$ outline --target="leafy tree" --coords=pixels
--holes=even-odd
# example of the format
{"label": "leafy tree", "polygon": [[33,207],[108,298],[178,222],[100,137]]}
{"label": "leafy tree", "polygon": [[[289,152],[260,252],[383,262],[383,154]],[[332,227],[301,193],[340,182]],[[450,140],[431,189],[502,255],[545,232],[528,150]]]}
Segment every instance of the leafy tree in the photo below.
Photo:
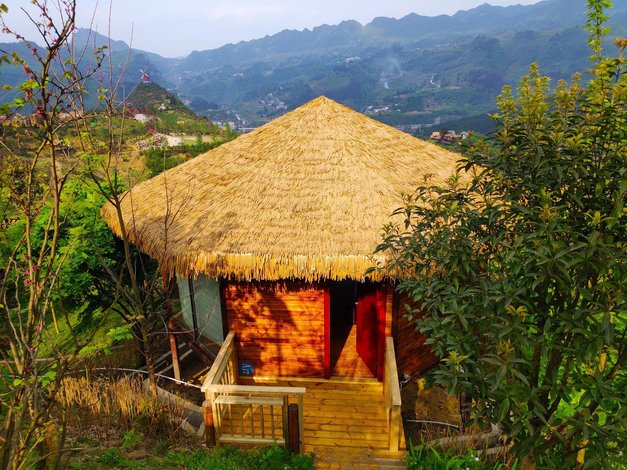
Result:
{"label": "leafy tree", "polygon": [[162,172],[172,168],[187,160],[217,147],[226,141],[235,138],[235,134],[231,133],[223,138],[216,138],[210,142],[203,142],[198,139],[194,144],[184,144],[171,147],[152,147],[141,152],[146,160],[146,167],[149,172],[150,177],[156,176]]}
{"label": "leafy tree", "polygon": [[63,223],[60,241],[61,252],[66,259],[59,272],[59,290],[57,302],[63,302],[66,310],[73,310],[79,308],[85,312],[83,316],[89,319],[98,310],[104,310],[115,305],[115,292],[103,279],[107,277],[106,269],[121,265],[123,258],[123,252],[110,230],[100,216],[100,211],[105,199],[90,183],[72,179],[67,185],[63,194],[64,202],[61,207]]}
{"label": "leafy tree", "polygon": [[[23,83],[14,89],[15,97],[12,102],[2,105],[0,111],[10,117],[10,124],[24,129],[23,134],[1,142],[0,177],[0,202],[3,230],[12,237],[11,249],[6,249],[4,238],[0,262],[0,324],[3,346],[0,350],[2,373],[0,380],[0,409],[2,413],[2,425],[0,429],[0,468],[21,468],[29,465],[43,467],[48,464],[60,467],[66,429],[63,410],[55,409],[54,400],[69,366],[89,340],[82,341],[74,334],[71,347],[62,352],[51,344],[50,320],[54,316],[53,299],[59,288],[59,271],[65,259],[60,242],[63,230],[62,197],[67,183],[77,166],[77,160],[62,137],[65,129],[80,117],[67,114],[69,104],[84,88],[86,80],[96,72],[103,58],[102,49],[89,58],[89,65],[82,63],[68,46],[75,26],[76,4],[74,0],[60,0],[56,2],[41,0],[24,9],[45,46],[38,48],[5,23],[8,7],[0,2],[0,24],[4,33],[13,36],[29,53],[28,59],[0,50],[0,64],[17,68],[23,72]],[[36,143],[26,150],[21,146],[21,139],[27,136]],[[33,113],[29,117],[18,116],[20,111]]]}
{"label": "leafy tree", "polygon": [[463,170],[447,187],[422,186],[397,213],[405,217],[404,225],[389,225],[386,238],[377,250],[392,254],[386,269],[405,275],[398,288],[420,302],[420,310],[408,313],[442,361],[436,380],[468,398],[465,405],[476,423],[498,423],[523,466],[608,468],[624,460],[627,415],[626,406],[627,317],[624,294],[627,286],[627,235],[624,202],[627,189],[627,130],[624,40],[617,40],[618,57],[603,57],[601,48],[607,0],[589,0],[589,27],[593,49],[591,79],[584,85],[578,76],[570,83],[561,82],[551,91],[548,78],[541,76],[535,65],[521,81],[516,94],[507,86],[498,100],[497,129],[491,142],[476,142],[462,162]]}

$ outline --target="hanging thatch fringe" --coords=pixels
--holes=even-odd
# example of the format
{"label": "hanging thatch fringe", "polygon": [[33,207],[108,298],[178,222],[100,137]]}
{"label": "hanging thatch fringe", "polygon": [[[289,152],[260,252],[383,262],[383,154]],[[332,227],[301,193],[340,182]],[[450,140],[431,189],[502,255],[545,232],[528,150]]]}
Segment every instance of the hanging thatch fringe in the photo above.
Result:
{"label": "hanging thatch fringe", "polygon": [[[122,211],[130,240],[169,271],[183,275],[201,273],[214,277],[232,277],[244,280],[270,280],[300,278],[310,281],[348,278],[363,280],[365,271],[378,262],[371,255],[381,239],[383,226],[391,221],[390,214],[403,204],[401,194],[410,193],[428,177],[431,183],[442,184],[454,172],[458,155],[380,123],[324,97],[320,97],[250,133],[210,151],[135,187],[124,196]],[[119,236],[121,232],[116,211],[108,205],[103,208],[103,218]],[[374,280],[382,276],[376,273],[368,277]]]}
{"label": "hanging thatch fringe", "polygon": [[[251,254],[217,253],[186,253],[181,256],[172,256],[168,253],[164,256],[158,245],[146,243],[144,238],[137,238],[137,232],[129,231],[129,240],[147,254],[160,262],[162,268],[171,273],[175,272],[182,276],[202,274],[215,278],[223,277],[241,280],[262,280],[301,279],[312,282],[328,279],[334,280],[353,279],[361,281],[365,280],[365,271],[383,261],[381,257],[353,255],[325,256],[316,257],[297,255],[278,258]],[[103,215],[115,233],[121,237],[120,224],[114,223],[109,212],[106,208]],[[377,271],[368,275],[368,279],[381,280],[384,276]]]}

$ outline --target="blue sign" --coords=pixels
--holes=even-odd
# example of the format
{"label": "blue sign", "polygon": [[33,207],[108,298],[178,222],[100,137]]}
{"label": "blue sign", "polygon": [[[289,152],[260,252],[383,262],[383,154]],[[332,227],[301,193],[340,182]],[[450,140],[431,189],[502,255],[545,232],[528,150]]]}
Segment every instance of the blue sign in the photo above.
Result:
{"label": "blue sign", "polygon": [[248,361],[241,361],[239,364],[239,371],[240,375],[247,376],[252,376],[254,373],[254,366]]}

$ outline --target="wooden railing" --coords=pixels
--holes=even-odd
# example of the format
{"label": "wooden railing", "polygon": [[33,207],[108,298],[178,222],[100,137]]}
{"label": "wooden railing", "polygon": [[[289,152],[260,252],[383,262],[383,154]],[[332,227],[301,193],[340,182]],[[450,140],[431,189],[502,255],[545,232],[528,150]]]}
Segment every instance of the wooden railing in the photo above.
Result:
{"label": "wooden railing", "polygon": [[388,426],[389,444],[389,450],[395,452],[400,451],[402,434],[401,399],[399,381],[394,348],[394,342],[392,337],[386,337],[384,360],[384,399]]}
{"label": "wooden railing", "polygon": [[[237,353],[235,342],[235,336],[232,331],[227,336],[202,387],[205,397],[203,405],[205,418],[205,431],[209,443],[260,444],[278,443],[282,445],[287,444],[290,434],[298,432],[298,441],[296,451],[303,453],[303,399],[306,388],[300,387],[248,386],[238,384]],[[298,406],[297,417],[297,426],[292,430],[288,425],[288,412],[290,403]]]}

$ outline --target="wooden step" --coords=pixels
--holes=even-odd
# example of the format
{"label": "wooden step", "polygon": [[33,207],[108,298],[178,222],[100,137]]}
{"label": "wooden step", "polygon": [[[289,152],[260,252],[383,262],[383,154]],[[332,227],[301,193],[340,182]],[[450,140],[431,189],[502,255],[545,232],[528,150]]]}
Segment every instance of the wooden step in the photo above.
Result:
{"label": "wooden step", "polygon": [[311,415],[305,414],[305,422],[314,424],[341,425],[346,429],[347,425],[354,426],[373,426],[371,427],[384,426],[387,430],[387,422],[384,413],[379,420],[369,416],[362,416],[348,415],[345,417],[338,415],[329,416],[319,415]]}
{"label": "wooden step", "polygon": [[323,404],[340,404],[347,405],[362,406],[362,411],[366,412],[373,408],[368,405],[379,405],[383,406],[383,396],[381,395],[360,394],[358,395],[353,393],[349,394],[341,394],[330,391],[321,394],[314,394],[306,393],[304,398],[306,403]]}
{"label": "wooden step", "polygon": [[369,440],[367,441],[359,439],[354,440],[350,438],[339,438],[319,437],[308,437],[305,442],[314,447],[318,446],[333,447],[339,448],[342,447],[352,447],[360,449],[373,449],[371,450],[379,449],[383,450],[388,448],[387,439],[385,442],[381,441],[373,441]]}
{"label": "wooden step", "polygon": [[355,431],[351,429],[342,431],[334,430],[329,431],[325,430],[316,430],[312,431],[305,427],[305,437],[309,437],[315,439],[324,439],[328,438],[336,441],[343,440],[361,440],[371,442],[384,442],[385,447],[387,447],[388,439],[387,433],[386,435],[370,432],[365,432]]}
{"label": "wooden step", "polygon": [[384,423],[369,424],[357,425],[353,422],[348,430],[345,423],[314,423],[311,419],[304,422],[304,428],[305,432],[310,431],[314,432],[327,431],[331,431],[342,432],[346,431],[351,432],[364,432],[374,434],[385,434],[387,437],[387,428]]}
{"label": "wooden step", "polygon": [[[392,469],[405,468],[405,453],[390,453],[391,457],[378,457],[382,452],[362,449],[331,448],[329,447],[312,447],[310,451],[314,452],[316,468],[343,468]],[[308,450],[306,445],[306,452]]]}
{"label": "wooden step", "polygon": [[406,459],[388,459],[376,458],[372,460],[372,463],[379,466],[383,470],[403,468],[406,468]]}

